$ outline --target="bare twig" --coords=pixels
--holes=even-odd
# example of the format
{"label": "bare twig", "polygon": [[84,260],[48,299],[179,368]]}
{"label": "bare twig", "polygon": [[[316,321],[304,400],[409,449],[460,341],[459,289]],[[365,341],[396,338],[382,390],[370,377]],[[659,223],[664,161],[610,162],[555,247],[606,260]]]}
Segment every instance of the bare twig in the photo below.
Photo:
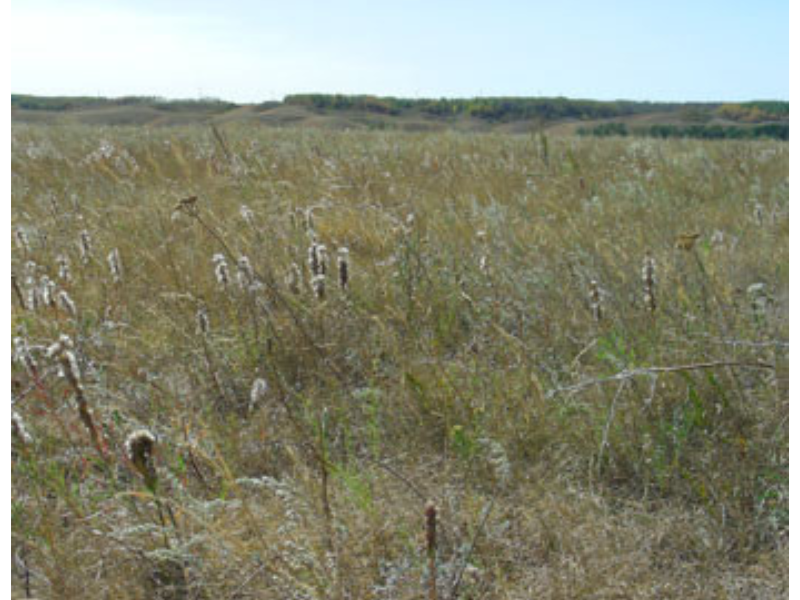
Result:
{"label": "bare twig", "polygon": [[587,380],[574,385],[554,389],[547,392],[546,398],[551,399],[560,394],[577,392],[587,388],[608,383],[626,380],[640,376],[650,376],[658,374],[682,372],[720,368],[734,368],[732,367],[775,370],[775,366],[771,364],[757,361],[751,362],[720,360],[685,365],[646,367],[624,370],[612,376]]}

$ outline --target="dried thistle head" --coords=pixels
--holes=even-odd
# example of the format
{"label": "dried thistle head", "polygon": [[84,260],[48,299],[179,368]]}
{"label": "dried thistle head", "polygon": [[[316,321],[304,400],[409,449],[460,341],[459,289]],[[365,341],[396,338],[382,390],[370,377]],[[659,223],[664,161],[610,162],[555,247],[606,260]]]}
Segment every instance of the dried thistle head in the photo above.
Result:
{"label": "dried thistle head", "polygon": [[66,290],[61,290],[57,293],[56,298],[57,306],[66,313],[73,318],[77,318],[77,310],[76,306],[74,302],[69,295]]}
{"label": "dried thistle head", "polygon": [[56,285],[47,275],[43,275],[40,280],[39,289],[39,296],[41,299],[43,304],[52,308],[56,308],[56,298],[55,293]]}
{"label": "dried thistle head", "polygon": [[25,231],[18,227],[15,230],[15,239],[18,247],[26,254],[30,253],[30,247],[28,237]]}
{"label": "dried thistle head", "polygon": [[319,246],[320,245],[313,241],[308,250],[308,263],[309,271],[312,277],[312,278],[317,276],[321,274],[321,268],[319,255],[318,250]]}
{"label": "dried thistle head", "polygon": [[287,287],[293,294],[298,295],[301,291],[300,287],[302,280],[302,274],[300,269],[296,263],[292,263],[292,264],[286,275],[285,280]]}
{"label": "dried thistle head", "polygon": [[141,429],[131,433],[127,438],[125,442],[125,452],[127,457],[138,472],[142,475],[148,488],[154,490],[157,483],[157,475],[154,462],[154,455],[156,443],[156,438],[151,432],[145,429]]}
{"label": "dried thistle head", "polygon": [[589,284],[589,302],[593,317],[595,321],[600,322],[603,316],[602,305],[602,294],[598,282],[595,280],[591,280]]}
{"label": "dried thistle head", "polygon": [[256,378],[253,382],[250,393],[250,399],[249,410],[252,411],[266,396],[269,390],[269,386],[266,380],[262,378]]}
{"label": "dried thistle head", "polygon": [[249,289],[255,281],[255,276],[253,268],[248,257],[243,255],[238,259],[237,266],[237,280],[241,289]]}
{"label": "dried thistle head", "polygon": [[16,411],[12,409],[11,414],[11,419],[12,437],[18,441],[22,445],[29,445],[33,440],[26,428],[22,419]]}
{"label": "dried thistle head", "polygon": [[34,376],[38,371],[38,366],[36,362],[26,339],[21,336],[16,336],[13,341],[13,346],[12,361],[22,365],[25,370],[30,376]]}
{"label": "dried thistle head", "polygon": [[115,248],[107,255],[107,260],[112,279],[114,283],[119,283],[122,281],[123,275],[121,259],[120,254],[117,248]]}
{"label": "dried thistle head", "polygon": [[84,264],[88,264],[91,258],[92,254],[92,240],[88,230],[85,229],[80,232],[79,237],[79,248],[80,252],[81,260]]}
{"label": "dried thistle head", "polygon": [[319,274],[312,277],[311,281],[311,285],[314,292],[316,296],[319,300],[324,300],[325,296],[325,275]]}
{"label": "dried thistle head", "polygon": [[220,287],[227,288],[230,282],[230,273],[225,255],[219,253],[212,255],[212,262],[214,265],[214,272],[217,282]]}
{"label": "dried thistle head", "polygon": [[651,312],[655,311],[657,306],[656,301],[656,265],[654,260],[648,253],[644,260],[641,274],[643,285],[643,297],[646,308]]}
{"label": "dried thistle head", "polygon": [[345,290],[349,287],[350,274],[349,251],[347,247],[340,247],[337,252],[337,266],[339,282],[341,289]]}
{"label": "dried thistle head", "polygon": [[56,258],[56,262],[58,266],[58,276],[62,281],[70,282],[72,278],[71,274],[70,261],[68,256],[64,254],[59,254]]}
{"label": "dried thistle head", "polygon": [[254,213],[248,206],[243,204],[240,207],[239,211],[242,218],[250,227],[254,226]]}
{"label": "dried thistle head", "polygon": [[197,329],[198,333],[205,336],[209,333],[210,329],[210,324],[207,309],[204,307],[200,307],[197,311],[196,315]]}

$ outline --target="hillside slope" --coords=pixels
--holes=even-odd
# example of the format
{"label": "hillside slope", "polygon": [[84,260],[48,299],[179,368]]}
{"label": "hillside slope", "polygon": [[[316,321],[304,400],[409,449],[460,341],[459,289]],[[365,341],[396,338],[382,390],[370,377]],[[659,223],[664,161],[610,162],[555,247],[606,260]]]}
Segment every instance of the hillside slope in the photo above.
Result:
{"label": "hillside slope", "polygon": [[146,97],[106,98],[64,98],[12,95],[12,121],[17,123],[172,126],[176,125],[239,122],[281,127],[309,127],[334,130],[355,129],[386,129],[406,131],[437,131],[448,130],[481,132],[524,133],[546,130],[563,134],[575,134],[580,127],[587,131],[605,123],[623,124],[630,129],[662,125],[683,126],[714,125],[747,129],[767,123],[788,127],[789,111],[788,102],[757,102],[738,104],[706,103],[659,103],[616,101],[611,102],[554,98],[494,98],[415,100],[367,96],[305,95],[287,96],[283,101],[240,105],[217,100],[167,100]]}

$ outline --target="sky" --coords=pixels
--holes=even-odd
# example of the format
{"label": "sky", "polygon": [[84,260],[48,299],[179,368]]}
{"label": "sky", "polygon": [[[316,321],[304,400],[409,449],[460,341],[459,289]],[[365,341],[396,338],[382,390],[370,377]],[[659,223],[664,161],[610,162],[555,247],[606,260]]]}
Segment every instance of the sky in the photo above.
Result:
{"label": "sky", "polygon": [[392,0],[273,1],[269,0],[10,0],[8,28],[11,92],[45,95],[143,95],[176,98],[215,97],[242,103],[278,99],[289,93],[361,93],[407,97],[540,96],[671,101],[730,101],[789,98],[789,1],[766,0],[640,0],[636,1],[558,0]]}

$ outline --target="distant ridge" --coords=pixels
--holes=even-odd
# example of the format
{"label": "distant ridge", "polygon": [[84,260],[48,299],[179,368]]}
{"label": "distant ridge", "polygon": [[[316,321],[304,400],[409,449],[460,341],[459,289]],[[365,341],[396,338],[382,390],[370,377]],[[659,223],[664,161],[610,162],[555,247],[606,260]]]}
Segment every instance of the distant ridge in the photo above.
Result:
{"label": "distant ridge", "polygon": [[559,133],[580,133],[594,135],[622,135],[646,132],[658,125],[662,137],[680,136],[705,137],[704,132],[717,132],[707,137],[718,137],[721,130],[725,137],[755,137],[754,132],[765,132],[764,137],[788,138],[789,102],[779,101],[679,103],[673,102],[605,101],[551,97],[498,97],[411,99],[367,95],[299,94],[286,96],[283,100],[256,104],[239,104],[214,98],[182,99],[136,96],[113,98],[95,97],[43,96],[11,94],[12,122],[19,123],[170,126],[196,123],[257,122],[274,126],[303,126],[333,129],[396,129],[412,131],[444,130],[489,131],[520,133],[547,129]]}

